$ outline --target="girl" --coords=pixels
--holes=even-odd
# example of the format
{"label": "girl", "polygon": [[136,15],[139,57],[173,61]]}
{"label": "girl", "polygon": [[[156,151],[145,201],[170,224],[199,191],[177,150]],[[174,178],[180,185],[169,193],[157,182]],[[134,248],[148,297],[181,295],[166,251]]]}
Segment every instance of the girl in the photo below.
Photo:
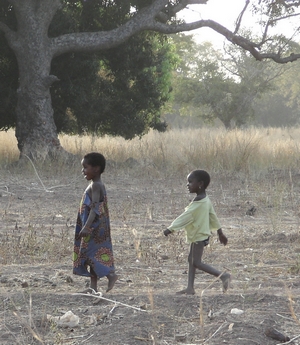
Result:
{"label": "girl", "polygon": [[105,187],[101,179],[101,176],[105,169],[106,161],[103,155],[99,153],[93,152],[84,156],[81,163],[83,168],[82,172],[87,180],[91,182],[84,192],[80,205],[76,224],[73,260],[73,273],[77,275],[86,276],[90,277],[91,281],[90,288],[91,292],[97,292],[97,279],[106,276],[108,279],[108,286],[106,292],[110,291],[118,278],[115,273],[111,238],[110,231],[110,224],[106,193]]}
{"label": "girl", "polygon": [[194,170],[187,176],[187,187],[190,193],[194,193],[197,195],[190,204],[186,207],[185,212],[175,219],[169,227],[164,231],[164,235],[167,236],[173,232],[185,228],[187,241],[190,245],[190,251],[188,259],[189,264],[188,277],[188,284],[187,288],[176,293],[181,294],[188,294],[190,295],[195,293],[194,284],[196,268],[220,278],[223,284],[223,291],[226,292],[228,288],[230,279],[230,273],[223,273],[208,265],[202,262],[202,256],[204,248],[209,242],[209,238],[211,234],[211,230],[217,230],[220,242],[225,245],[227,244],[227,238],[223,233],[219,222],[210,200],[206,194],[206,189],[210,182],[210,176],[205,170]]}

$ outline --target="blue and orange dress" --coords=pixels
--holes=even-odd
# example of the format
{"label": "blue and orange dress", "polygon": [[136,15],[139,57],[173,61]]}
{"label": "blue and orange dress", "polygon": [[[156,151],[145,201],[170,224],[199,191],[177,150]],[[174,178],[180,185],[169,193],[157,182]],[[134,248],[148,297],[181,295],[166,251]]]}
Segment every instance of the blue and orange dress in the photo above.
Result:
{"label": "blue and orange dress", "polygon": [[[110,273],[114,272],[114,262],[110,229],[110,224],[109,213],[107,203],[106,191],[102,200],[96,203],[92,203],[92,201],[86,190],[83,195],[79,208],[75,231],[75,235],[73,259],[73,274],[90,277],[91,275],[87,268],[88,265],[93,269],[99,279],[100,277],[106,276]],[[93,209],[96,215],[94,220],[90,227],[90,234],[86,237],[80,238],[78,235],[88,218],[91,209]]]}

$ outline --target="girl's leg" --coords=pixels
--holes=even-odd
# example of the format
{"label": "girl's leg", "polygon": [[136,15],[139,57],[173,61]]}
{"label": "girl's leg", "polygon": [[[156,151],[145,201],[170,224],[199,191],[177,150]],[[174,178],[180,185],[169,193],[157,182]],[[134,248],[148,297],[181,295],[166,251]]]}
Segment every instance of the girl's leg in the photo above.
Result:
{"label": "girl's leg", "polygon": [[97,276],[92,267],[90,267],[91,281],[90,287],[96,292],[97,292],[97,280],[98,280]]}
{"label": "girl's leg", "polygon": [[225,272],[226,273],[223,273],[209,265],[206,264],[202,262],[202,257],[204,248],[204,244],[203,242],[199,242],[197,243],[192,243],[192,260],[194,267],[199,269],[216,277],[220,276],[221,281],[222,279],[223,287],[223,292],[227,291],[229,285],[230,279],[230,274]]}
{"label": "girl's leg", "polygon": [[108,278],[108,286],[106,292],[110,291],[113,287],[118,278],[118,276],[113,272],[109,273],[106,277]]}

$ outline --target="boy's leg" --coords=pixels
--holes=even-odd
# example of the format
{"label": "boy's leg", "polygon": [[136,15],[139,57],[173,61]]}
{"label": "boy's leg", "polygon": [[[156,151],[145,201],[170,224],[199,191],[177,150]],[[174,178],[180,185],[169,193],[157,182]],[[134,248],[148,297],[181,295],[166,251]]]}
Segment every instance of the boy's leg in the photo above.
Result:
{"label": "boy's leg", "polygon": [[202,262],[202,258],[204,247],[204,243],[202,242],[196,242],[198,243],[193,243],[192,258],[194,267],[199,269],[216,277],[220,276],[221,281],[222,279],[223,288],[223,292],[227,291],[229,285],[230,279],[230,274],[226,272],[224,273],[223,273],[209,265]]}
{"label": "boy's leg", "polygon": [[189,264],[188,275],[188,285],[186,289],[182,290],[177,292],[177,294],[186,294],[191,295],[195,294],[194,286],[194,282],[195,278],[196,268],[193,264],[192,254],[193,250],[193,242],[190,247],[190,251],[188,259]]}

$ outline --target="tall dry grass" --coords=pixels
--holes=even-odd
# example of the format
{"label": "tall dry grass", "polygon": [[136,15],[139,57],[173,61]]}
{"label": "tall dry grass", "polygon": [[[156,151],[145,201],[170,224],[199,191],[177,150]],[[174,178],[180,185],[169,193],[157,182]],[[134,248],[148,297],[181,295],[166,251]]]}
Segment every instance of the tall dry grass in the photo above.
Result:
{"label": "tall dry grass", "polygon": [[[61,144],[68,151],[79,156],[91,151],[103,152],[109,161],[116,164],[122,164],[132,162],[158,171],[177,172],[184,172],[197,167],[201,167],[210,171],[243,172],[248,173],[265,171],[271,168],[276,169],[293,170],[299,167],[300,128],[296,128],[259,128],[239,129],[228,131],[218,128],[209,128],[170,130],[165,133],[159,133],[155,131],[151,131],[143,137],[127,141],[120,137],[71,136],[65,135],[60,135]],[[0,132],[0,162],[2,167],[19,159],[19,153],[17,147],[17,142],[13,131]]]}

